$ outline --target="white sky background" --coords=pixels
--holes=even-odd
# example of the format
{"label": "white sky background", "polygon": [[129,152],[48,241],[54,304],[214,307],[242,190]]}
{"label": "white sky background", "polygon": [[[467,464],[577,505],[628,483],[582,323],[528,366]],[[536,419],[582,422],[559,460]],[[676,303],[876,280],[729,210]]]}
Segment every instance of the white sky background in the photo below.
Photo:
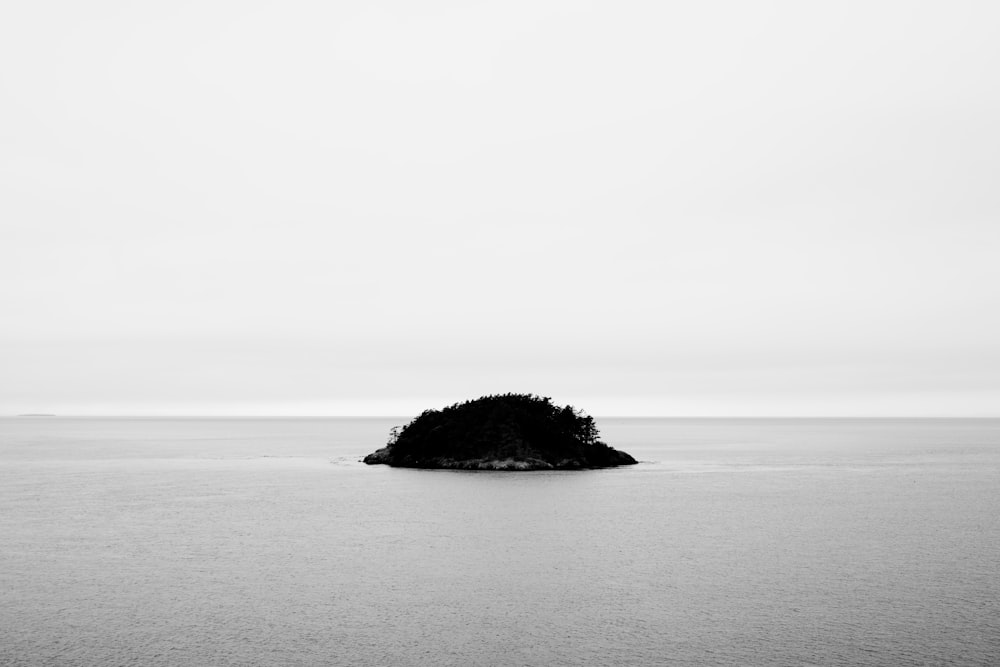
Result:
{"label": "white sky background", "polygon": [[378,2],[40,2],[6,3],[0,11],[0,414],[409,414],[490,392],[531,391],[600,415],[1000,415],[1000,4],[993,2]]}

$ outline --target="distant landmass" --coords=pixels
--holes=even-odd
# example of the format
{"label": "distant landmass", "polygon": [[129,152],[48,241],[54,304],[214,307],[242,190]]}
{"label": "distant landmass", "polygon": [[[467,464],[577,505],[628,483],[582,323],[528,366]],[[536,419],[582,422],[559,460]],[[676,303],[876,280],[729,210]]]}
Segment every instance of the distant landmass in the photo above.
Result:
{"label": "distant landmass", "polygon": [[18,417],[55,417],[55,414],[47,413],[24,413],[16,415]]}
{"label": "distant landmass", "polygon": [[569,405],[562,407],[553,404],[550,399],[528,394],[508,394],[486,396],[452,405],[441,410],[427,410],[403,427],[394,428],[387,446],[365,457],[364,463],[416,468],[439,468],[481,470],[565,470],[608,467],[637,464],[633,457],[602,442],[593,419]]}

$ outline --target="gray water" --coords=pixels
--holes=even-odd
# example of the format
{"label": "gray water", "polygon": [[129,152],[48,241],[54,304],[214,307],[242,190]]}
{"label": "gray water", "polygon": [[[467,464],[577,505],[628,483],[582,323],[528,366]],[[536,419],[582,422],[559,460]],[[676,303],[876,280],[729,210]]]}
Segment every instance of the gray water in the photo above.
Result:
{"label": "gray water", "polygon": [[382,445],[397,419],[120,419],[0,418],[0,665],[596,665],[601,664],[1000,665],[1000,420],[597,420],[605,440],[642,460],[639,466],[601,471],[509,473],[404,470],[359,464],[358,458]]}

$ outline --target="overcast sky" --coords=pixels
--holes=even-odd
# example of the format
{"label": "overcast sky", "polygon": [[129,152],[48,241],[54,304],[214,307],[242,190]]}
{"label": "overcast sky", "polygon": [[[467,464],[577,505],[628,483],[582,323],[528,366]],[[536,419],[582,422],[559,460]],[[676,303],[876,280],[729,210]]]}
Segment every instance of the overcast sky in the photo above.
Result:
{"label": "overcast sky", "polygon": [[56,1],[6,2],[0,12],[0,414],[407,414],[492,392],[531,391],[600,415],[1000,415],[1000,4],[993,2],[586,2],[462,2]]}

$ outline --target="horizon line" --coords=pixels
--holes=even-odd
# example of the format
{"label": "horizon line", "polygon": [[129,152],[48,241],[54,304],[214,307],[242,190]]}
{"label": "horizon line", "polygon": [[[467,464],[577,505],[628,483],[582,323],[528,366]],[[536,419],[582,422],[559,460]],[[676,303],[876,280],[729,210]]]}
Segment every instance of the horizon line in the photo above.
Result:
{"label": "horizon line", "polygon": [[[88,418],[101,419],[297,419],[413,419],[419,415],[382,414],[378,415],[358,414],[309,414],[291,415],[269,414],[85,414],[26,413],[0,414],[0,419]],[[788,419],[814,420],[819,419],[1000,419],[1000,415],[895,415],[891,414],[879,415],[658,415],[649,414],[645,415],[590,415],[597,419]]]}

